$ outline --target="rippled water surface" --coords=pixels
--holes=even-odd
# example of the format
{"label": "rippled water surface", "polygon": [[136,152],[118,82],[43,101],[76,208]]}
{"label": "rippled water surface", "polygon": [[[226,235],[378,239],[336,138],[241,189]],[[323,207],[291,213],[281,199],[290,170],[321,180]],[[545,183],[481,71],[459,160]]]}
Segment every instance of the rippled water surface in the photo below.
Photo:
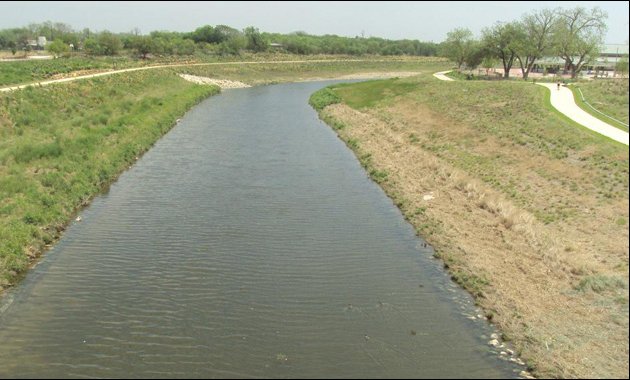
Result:
{"label": "rippled water surface", "polygon": [[209,99],[190,111],[181,122],[86,210],[36,268],[0,303],[0,377],[346,377],[361,378],[440,377],[511,377],[515,370],[489,352],[483,340],[488,328],[465,317],[473,311],[466,295],[455,288],[385,194],[368,179],[353,155],[307,104],[308,96],[325,83],[300,83],[229,91]]}

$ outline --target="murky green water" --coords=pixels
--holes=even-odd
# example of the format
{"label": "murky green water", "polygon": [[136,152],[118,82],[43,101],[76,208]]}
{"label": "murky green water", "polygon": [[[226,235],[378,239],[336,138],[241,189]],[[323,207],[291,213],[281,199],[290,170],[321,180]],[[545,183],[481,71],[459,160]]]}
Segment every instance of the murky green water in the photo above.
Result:
{"label": "murky green water", "polygon": [[465,318],[474,311],[469,298],[452,284],[385,194],[369,180],[352,154],[307,104],[308,95],[325,84],[305,83],[227,91],[200,104],[114,185],[81,214],[83,221],[72,224],[61,241],[0,304],[0,377],[335,377],[339,378],[460,377],[515,377],[515,369],[491,353],[485,343],[490,332],[485,324]]}

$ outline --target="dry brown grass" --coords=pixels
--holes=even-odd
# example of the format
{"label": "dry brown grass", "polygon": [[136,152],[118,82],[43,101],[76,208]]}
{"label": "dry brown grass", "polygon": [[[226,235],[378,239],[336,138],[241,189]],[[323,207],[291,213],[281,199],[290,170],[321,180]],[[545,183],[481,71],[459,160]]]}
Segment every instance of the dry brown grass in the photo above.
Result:
{"label": "dry brown grass", "polygon": [[[628,285],[628,230],[616,224],[619,216],[628,217],[628,197],[604,202],[591,195],[595,188],[588,179],[593,173],[571,157],[561,160],[549,159],[526,147],[507,144],[493,136],[479,137],[478,130],[438,115],[414,100],[402,99],[394,104],[363,112],[339,104],[326,107],[324,115],[347,125],[337,132],[344,141],[354,140],[357,156],[371,155],[370,165],[389,174],[381,185],[417,229],[435,248],[457,281],[477,296],[478,302],[513,344],[537,375],[548,377],[628,377],[628,286],[612,286],[600,292],[576,290],[583,279],[601,276],[625,280],[611,283]],[[513,197],[477,178],[474,166],[454,165],[460,153],[468,157],[501,157],[495,170],[501,176],[514,179]],[[561,207],[571,210],[570,216],[546,224],[537,215]],[[434,149],[436,142],[456,145],[458,149]],[[580,189],[567,189],[566,182],[580,182]],[[431,192],[434,198],[427,201],[422,197]]]}

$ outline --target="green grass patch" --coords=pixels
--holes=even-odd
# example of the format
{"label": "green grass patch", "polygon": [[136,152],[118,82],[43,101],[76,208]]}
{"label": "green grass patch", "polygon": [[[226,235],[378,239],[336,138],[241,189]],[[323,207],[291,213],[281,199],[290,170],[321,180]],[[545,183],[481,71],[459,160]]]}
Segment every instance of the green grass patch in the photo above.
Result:
{"label": "green grass patch", "polygon": [[335,86],[334,90],[343,100],[343,102],[356,109],[360,109],[372,107],[378,103],[387,101],[397,96],[405,94],[416,89],[416,84],[396,79],[388,79],[386,80],[377,80],[362,82],[354,84],[346,84]]}
{"label": "green grass patch", "polygon": [[55,75],[68,73],[79,70],[125,68],[133,65],[132,60],[125,58],[97,58],[73,57],[71,58],[64,58],[44,60],[39,60],[8,62],[0,62],[0,87],[10,85],[27,83],[40,81],[48,79]]}
{"label": "green grass patch", "polygon": [[606,291],[614,290],[623,289],[627,288],[627,284],[619,277],[614,276],[598,275],[594,275],[583,278],[575,288],[577,290],[581,292],[587,292],[591,291],[597,293],[602,293]]}
{"label": "green grass patch", "polygon": [[[217,87],[196,85],[183,80],[169,70],[153,70],[149,71],[120,74],[91,80],[84,80],[61,85],[33,88],[0,94],[0,287],[12,283],[29,262],[28,252],[37,252],[58,237],[74,212],[107,186],[141,154],[174,125],[174,121],[200,100],[219,91]],[[106,96],[113,93],[117,96]]]}
{"label": "green grass patch", "polygon": [[312,94],[309,99],[309,103],[315,110],[320,111],[324,108],[329,105],[334,104],[341,102],[341,98],[337,95],[333,89],[329,87],[326,87]]}
{"label": "green grass patch", "polygon": [[595,117],[613,126],[626,132],[630,131],[628,127],[622,123],[628,124],[628,81],[624,79],[620,80],[595,80],[591,82],[579,82],[578,84],[568,87],[572,90],[576,104],[585,111]]}

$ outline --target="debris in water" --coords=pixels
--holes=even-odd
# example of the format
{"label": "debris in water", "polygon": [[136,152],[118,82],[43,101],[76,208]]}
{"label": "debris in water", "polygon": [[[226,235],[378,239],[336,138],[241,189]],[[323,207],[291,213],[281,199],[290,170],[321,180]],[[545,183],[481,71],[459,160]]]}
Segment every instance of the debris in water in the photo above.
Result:
{"label": "debris in water", "polygon": [[81,216],[77,216],[77,218],[75,219],[78,223],[79,222],[82,220]]}

